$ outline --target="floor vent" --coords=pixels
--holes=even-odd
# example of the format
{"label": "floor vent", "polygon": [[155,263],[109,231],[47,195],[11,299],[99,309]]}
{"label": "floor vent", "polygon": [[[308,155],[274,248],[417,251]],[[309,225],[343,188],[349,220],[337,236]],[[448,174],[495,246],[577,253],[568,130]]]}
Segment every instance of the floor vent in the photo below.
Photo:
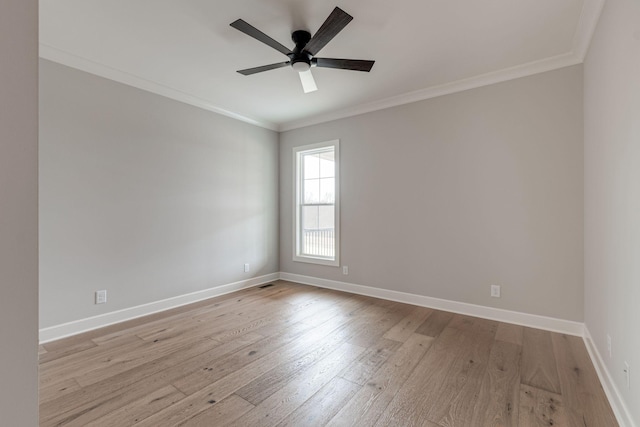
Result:
{"label": "floor vent", "polygon": [[273,284],[266,284],[258,287],[260,288],[261,289],[262,289],[274,286]]}

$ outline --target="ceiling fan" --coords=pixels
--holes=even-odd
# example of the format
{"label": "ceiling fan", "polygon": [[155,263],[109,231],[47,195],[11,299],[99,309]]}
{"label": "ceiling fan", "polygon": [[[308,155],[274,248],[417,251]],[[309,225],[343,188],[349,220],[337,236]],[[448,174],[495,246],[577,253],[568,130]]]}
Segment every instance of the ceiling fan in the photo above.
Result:
{"label": "ceiling fan", "polygon": [[279,51],[289,57],[288,61],[236,71],[244,76],[275,69],[290,66],[299,73],[304,92],[308,93],[318,90],[310,70],[311,67],[320,67],[369,72],[376,61],[366,60],[323,58],[314,57],[318,52],[342,30],[353,19],[354,18],[336,6],[335,8],[312,38],[308,31],[300,30],[292,32],[292,39],[295,44],[293,51],[286,47],[243,20],[239,19],[230,24],[234,28]]}

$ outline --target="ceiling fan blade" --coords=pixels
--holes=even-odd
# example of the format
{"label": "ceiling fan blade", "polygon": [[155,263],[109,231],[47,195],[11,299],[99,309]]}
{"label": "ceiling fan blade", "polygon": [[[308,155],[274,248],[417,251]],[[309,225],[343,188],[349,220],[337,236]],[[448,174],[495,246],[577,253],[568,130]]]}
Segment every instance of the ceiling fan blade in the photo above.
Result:
{"label": "ceiling fan blade", "polygon": [[324,58],[314,58],[313,62],[317,67],[332,68],[349,70],[369,72],[376,61],[368,60],[342,59]]}
{"label": "ceiling fan blade", "polygon": [[299,72],[300,78],[303,88],[304,92],[307,93],[313,92],[317,90],[317,88],[313,75],[312,75],[310,70],[306,70],[308,71]]}
{"label": "ceiling fan blade", "polygon": [[354,18],[341,9],[336,7],[325,21],[317,32],[307,44],[304,49],[312,55],[314,56],[330,41]]}
{"label": "ceiling fan blade", "polygon": [[265,34],[256,28],[241,19],[239,19],[230,24],[230,26],[275,49],[284,54],[287,55],[292,52],[291,50],[275,40]]}
{"label": "ceiling fan blade", "polygon": [[274,69],[285,67],[291,64],[288,60],[287,62],[278,63],[261,66],[247,69],[239,70],[237,72],[246,76],[249,75]]}

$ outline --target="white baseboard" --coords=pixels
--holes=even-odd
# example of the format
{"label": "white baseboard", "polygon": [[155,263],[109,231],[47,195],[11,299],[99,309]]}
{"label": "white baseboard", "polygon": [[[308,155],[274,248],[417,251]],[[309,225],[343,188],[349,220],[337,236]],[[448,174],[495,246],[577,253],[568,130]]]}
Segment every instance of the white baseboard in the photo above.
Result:
{"label": "white baseboard", "polygon": [[40,343],[44,343],[128,320],[162,311],[269,282],[279,279],[394,301],[437,309],[456,313],[500,321],[578,336],[584,336],[584,323],[477,305],[378,288],[289,273],[281,272],[270,274],[154,302],[107,313],[54,326],[40,329]]}
{"label": "white baseboard", "polygon": [[515,324],[582,337],[584,333],[584,323],[566,320],[518,312],[466,303],[389,290],[301,275],[281,272],[279,277],[284,280],[363,295],[420,306],[432,308],[482,318]]}
{"label": "white baseboard", "polygon": [[621,427],[637,427],[632,418],[631,414],[626,405],[622,396],[604,362],[598,349],[595,345],[591,335],[587,326],[585,324],[584,333],[584,338],[585,344],[604,390],[607,397],[618,422]]}
{"label": "white baseboard", "polygon": [[45,328],[39,330],[39,339],[41,344],[73,335],[140,317],[218,296],[266,283],[279,279],[279,272],[265,275],[220,286],[158,301],[124,309]]}

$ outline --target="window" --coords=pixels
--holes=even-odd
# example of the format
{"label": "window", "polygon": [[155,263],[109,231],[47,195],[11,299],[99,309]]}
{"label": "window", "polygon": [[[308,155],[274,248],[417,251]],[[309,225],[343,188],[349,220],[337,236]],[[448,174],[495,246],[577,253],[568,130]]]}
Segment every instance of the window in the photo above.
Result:
{"label": "window", "polygon": [[338,154],[339,140],[294,148],[295,194],[295,200],[294,261],[307,262],[335,266],[339,266],[339,158]]}

